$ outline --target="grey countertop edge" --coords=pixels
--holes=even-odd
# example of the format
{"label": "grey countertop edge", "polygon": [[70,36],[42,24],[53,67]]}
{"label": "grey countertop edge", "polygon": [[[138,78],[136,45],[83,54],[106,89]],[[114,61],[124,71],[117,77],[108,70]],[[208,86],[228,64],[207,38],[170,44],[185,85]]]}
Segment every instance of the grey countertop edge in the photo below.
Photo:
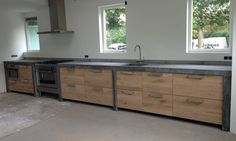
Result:
{"label": "grey countertop edge", "polygon": [[137,66],[113,66],[91,65],[71,64],[61,63],[63,64],[58,64],[58,67],[72,67],[92,69],[110,69],[115,70],[132,71],[145,71],[154,72],[177,73],[187,73],[191,74],[214,75],[218,75],[231,76],[231,71],[227,70],[209,70],[189,69],[171,68],[161,68],[155,67]]}

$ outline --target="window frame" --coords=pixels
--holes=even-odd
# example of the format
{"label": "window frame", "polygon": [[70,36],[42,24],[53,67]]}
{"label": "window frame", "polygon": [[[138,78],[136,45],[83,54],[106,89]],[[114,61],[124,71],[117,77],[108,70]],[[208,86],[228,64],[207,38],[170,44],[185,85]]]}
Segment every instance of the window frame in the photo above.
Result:
{"label": "window frame", "polygon": [[127,53],[127,50],[122,52],[116,51],[111,51],[105,50],[106,45],[107,47],[106,40],[107,40],[105,32],[106,32],[106,23],[105,25],[106,17],[105,10],[107,9],[111,9],[116,8],[125,7],[126,10],[126,6],[125,3],[116,3],[118,4],[107,5],[99,6],[98,9],[99,17],[98,15],[99,19],[99,35],[100,49],[100,53],[102,53],[109,54],[109,53],[113,54],[117,53],[117,54],[121,53],[119,54]]}
{"label": "window frame", "polygon": [[[26,40],[27,48],[27,52],[40,52],[40,40],[39,43],[39,49],[37,50],[33,50],[30,48],[29,41],[29,37],[28,30],[27,25],[28,27],[27,22],[27,21],[34,20],[38,20],[37,17],[28,17],[30,18],[25,18],[25,32]],[[38,28],[38,25],[37,26]]]}
{"label": "window frame", "polygon": [[[192,37],[193,17],[193,1],[195,0],[187,0],[187,13],[186,20],[187,18],[186,28],[187,32],[186,33],[186,53],[192,53],[201,54],[208,53],[232,53],[232,30],[231,32],[232,26],[232,5],[230,5],[230,17],[229,32],[229,48],[221,49],[203,49],[193,50],[192,47]],[[228,0],[230,1],[232,0]]]}

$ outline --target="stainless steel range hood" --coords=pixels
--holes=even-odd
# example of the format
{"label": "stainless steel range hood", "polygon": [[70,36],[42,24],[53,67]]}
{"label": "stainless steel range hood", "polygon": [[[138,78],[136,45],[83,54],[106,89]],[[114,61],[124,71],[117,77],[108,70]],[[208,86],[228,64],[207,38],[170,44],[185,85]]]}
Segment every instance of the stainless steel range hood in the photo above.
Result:
{"label": "stainless steel range hood", "polygon": [[50,16],[51,30],[51,31],[38,32],[38,34],[52,34],[69,33],[74,33],[74,31],[68,30],[67,29],[66,22],[65,5],[65,1],[63,0],[48,0]]}

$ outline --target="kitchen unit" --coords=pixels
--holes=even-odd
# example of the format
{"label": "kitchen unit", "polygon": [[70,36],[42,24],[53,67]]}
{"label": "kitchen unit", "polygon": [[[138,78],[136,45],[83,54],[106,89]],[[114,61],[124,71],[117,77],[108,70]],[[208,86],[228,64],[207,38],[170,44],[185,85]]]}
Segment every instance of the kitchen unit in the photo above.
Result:
{"label": "kitchen unit", "polygon": [[80,101],[110,106],[113,106],[113,93],[112,72],[111,70],[101,69],[88,69],[72,67],[66,68],[68,67],[63,67],[61,68],[60,69],[61,91],[61,95],[63,99],[67,99]]}
{"label": "kitchen unit", "polygon": [[[230,111],[229,113],[230,105],[230,95],[231,73],[231,67],[225,66],[203,65],[180,65],[172,64],[174,65],[167,64],[157,65],[131,66],[128,64],[115,65],[111,63],[96,63],[87,62],[89,63],[70,62],[59,64],[61,81],[61,94],[63,98],[72,100],[90,102],[86,99],[92,92],[86,89],[86,85],[102,85],[103,83],[108,84],[106,79],[103,79],[102,75],[90,75],[92,80],[96,80],[97,76],[100,80],[91,82],[95,84],[88,83],[88,78],[84,77],[92,70],[93,71],[101,73],[103,69],[107,69],[107,71],[113,72],[113,96],[113,104],[115,109],[121,108],[158,114],[204,122],[219,125],[221,125],[223,130],[229,131]],[[101,96],[104,92],[100,89],[96,94]],[[102,104],[97,101],[91,101],[93,102],[91,103]],[[111,73],[109,81],[111,82]],[[95,94],[93,98],[97,99]],[[110,102],[112,98],[110,95]]]}
{"label": "kitchen unit", "polygon": [[15,62],[10,62],[4,62],[6,78],[7,90],[8,92],[12,91],[13,92],[20,92],[30,94],[37,96],[37,94],[35,88],[36,83],[34,73],[34,64],[32,61],[26,62],[28,61],[23,62],[19,61]]}

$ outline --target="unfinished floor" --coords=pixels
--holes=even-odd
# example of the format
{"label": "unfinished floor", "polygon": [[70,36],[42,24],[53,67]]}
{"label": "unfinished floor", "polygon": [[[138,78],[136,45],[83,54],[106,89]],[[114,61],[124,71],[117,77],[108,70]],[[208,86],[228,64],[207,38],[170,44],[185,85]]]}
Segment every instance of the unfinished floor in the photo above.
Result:
{"label": "unfinished floor", "polygon": [[[0,141],[73,141],[71,140],[80,141],[236,141],[236,135],[226,132],[221,131],[219,128],[195,123],[152,115],[127,111],[123,111],[115,112],[110,108],[80,103],[64,102],[61,103],[54,99],[48,98],[37,98],[30,96],[18,94],[5,94],[0,96],[0,116],[0,123],[5,123],[4,118],[1,118],[6,114],[19,113],[11,116],[18,116],[36,121],[26,126],[17,127],[18,130],[14,130],[15,126],[14,122],[8,124],[9,128],[13,130],[4,136],[0,138]],[[0,133],[4,131],[4,127],[0,125]],[[43,106],[34,106],[38,103],[42,103]],[[10,104],[12,108],[5,108],[5,106],[9,106]],[[41,112],[32,112],[36,109]],[[23,111],[22,108],[28,109]],[[14,128],[10,128],[10,126],[14,126]],[[2,110],[2,109],[4,109],[4,114]]]}

